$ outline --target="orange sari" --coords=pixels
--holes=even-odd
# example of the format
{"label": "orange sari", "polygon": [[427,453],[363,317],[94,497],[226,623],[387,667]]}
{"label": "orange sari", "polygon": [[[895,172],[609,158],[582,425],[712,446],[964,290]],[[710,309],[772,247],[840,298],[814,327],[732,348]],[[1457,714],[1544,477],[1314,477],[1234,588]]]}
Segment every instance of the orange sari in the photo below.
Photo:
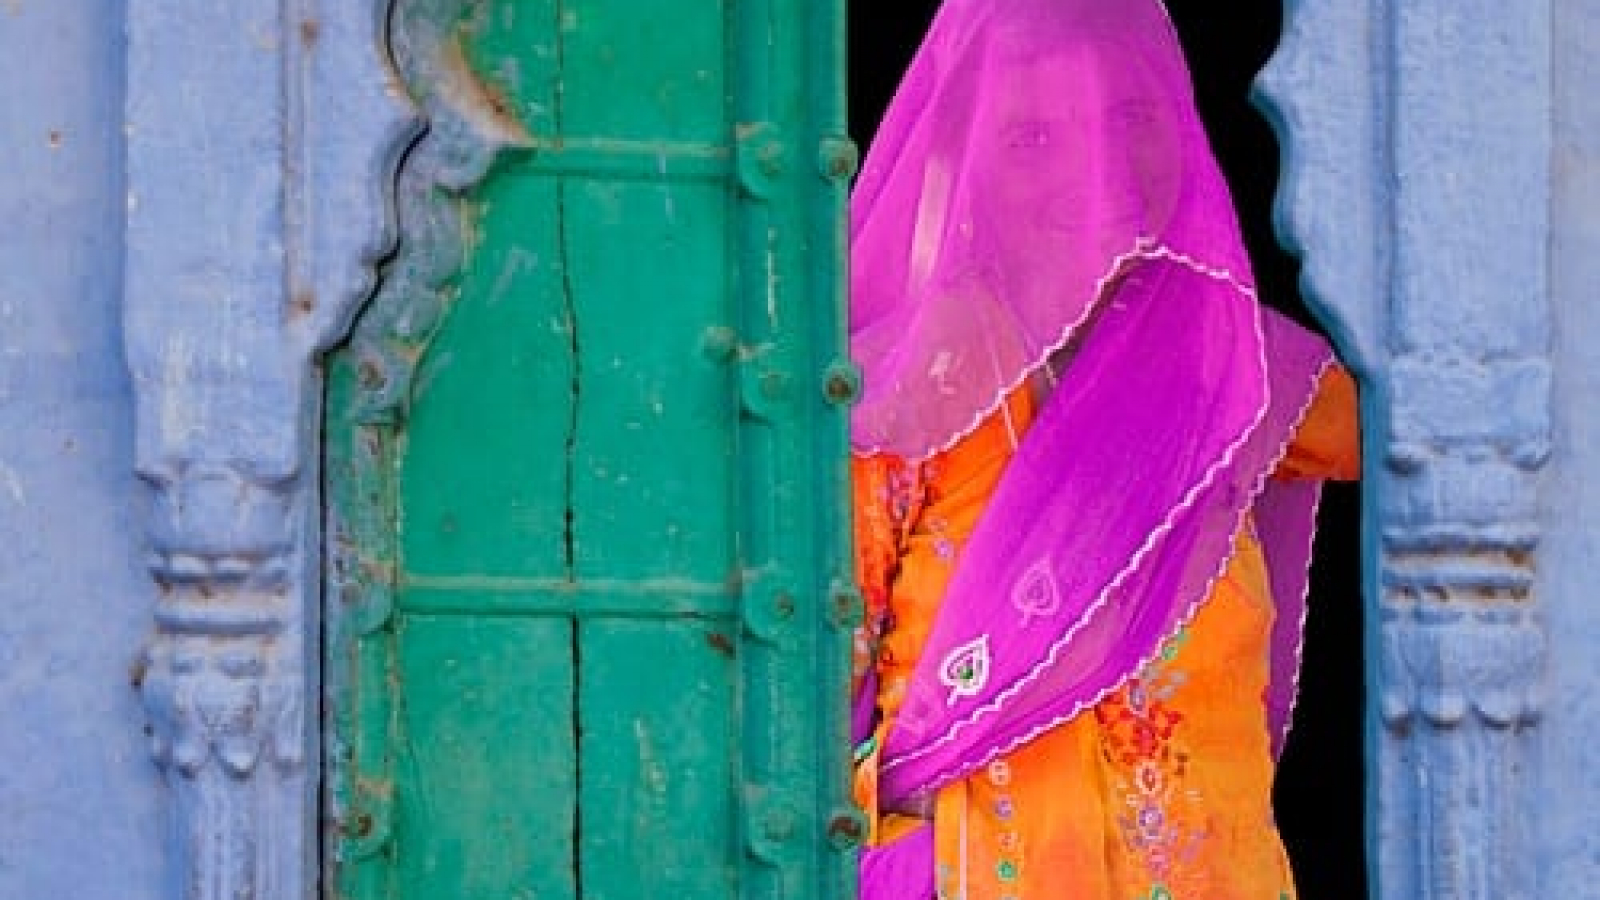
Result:
{"label": "orange sari", "polygon": [[[999,412],[949,450],[913,467],[887,454],[856,458],[854,472],[858,574],[868,602],[868,622],[886,622],[881,634],[863,633],[857,648],[858,673],[876,665],[883,726],[858,756],[855,795],[874,820],[873,841],[891,841],[931,814],[934,823],[939,897],[954,900],[1021,900],[1028,897],[1097,900],[1279,900],[1295,896],[1292,876],[1273,819],[1270,801],[1274,764],[1263,697],[1269,678],[1268,646],[1275,612],[1263,557],[1248,521],[1237,536],[1231,563],[1193,619],[1165,645],[1157,658],[1094,708],[991,764],[983,772],[941,788],[931,810],[889,811],[877,807],[876,748],[898,709],[961,548],[975,526],[1034,410],[1033,399],[1022,389]],[[1356,478],[1359,468],[1355,387],[1345,370],[1331,368],[1274,477]]]}

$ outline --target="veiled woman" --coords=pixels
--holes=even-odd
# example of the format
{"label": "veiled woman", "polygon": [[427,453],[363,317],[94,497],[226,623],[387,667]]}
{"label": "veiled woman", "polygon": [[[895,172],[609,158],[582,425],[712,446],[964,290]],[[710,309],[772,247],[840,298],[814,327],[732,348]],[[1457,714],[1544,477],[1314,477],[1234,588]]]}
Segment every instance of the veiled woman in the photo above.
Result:
{"label": "veiled woman", "polygon": [[1357,475],[1355,389],[1322,340],[1259,306],[1228,192],[1209,149],[1174,30],[1157,0],[946,0],[882,123],[852,202],[852,349],[866,376],[852,425],[859,572],[869,612],[858,643],[856,795],[873,819],[872,847],[862,857],[862,893],[871,900],[1058,898],[1069,900],[1280,900],[1295,891],[1269,803],[1274,766],[1292,702],[1319,479]]}

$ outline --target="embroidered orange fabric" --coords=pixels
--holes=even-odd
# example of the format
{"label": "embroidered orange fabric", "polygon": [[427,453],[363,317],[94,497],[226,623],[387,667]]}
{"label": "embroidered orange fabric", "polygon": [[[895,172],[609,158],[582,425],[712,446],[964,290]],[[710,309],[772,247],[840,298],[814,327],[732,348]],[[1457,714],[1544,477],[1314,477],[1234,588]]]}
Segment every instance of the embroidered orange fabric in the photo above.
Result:
{"label": "embroidered orange fabric", "polygon": [[[980,773],[942,789],[932,809],[937,850],[936,880],[941,898],[976,900],[1055,898],[1086,900],[1276,900],[1295,896],[1291,873],[1273,821],[1270,799],[1274,767],[1264,705],[1273,605],[1261,551],[1248,526],[1240,532],[1229,568],[1195,618],[1154,661],[1093,710],[1054,729]],[[864,630],[857,647],[858,672],[877,666],[880,710],[892,722],[962,545],[971,533],[1035,407],[1026,390],[1013,394],[1005,408],[949,450],[916,467],[884,455],[858,458],[854,463],[858,570],[875,630]],[[1355,386],[1344,369],[1331,369],[1275,476],[1352,479],[1359,469]],[[856,768],[856,797],[874,820],[874,841],[892,841],[928,811],[881,811],[876,800],[876,752],[870,744]]]}

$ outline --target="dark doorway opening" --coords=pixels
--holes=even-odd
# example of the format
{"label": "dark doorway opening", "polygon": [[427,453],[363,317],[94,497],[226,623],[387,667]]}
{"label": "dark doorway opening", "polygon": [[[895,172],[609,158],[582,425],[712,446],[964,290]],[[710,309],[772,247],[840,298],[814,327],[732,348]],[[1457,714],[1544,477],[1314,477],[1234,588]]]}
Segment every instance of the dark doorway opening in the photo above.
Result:
{"label": "dark doorway opening", "polygon": [[[1361,616],[1359,540],[1359,492],[1351,485],[1329,485],[1322,506],[1300,697],[1293,732],[1279,768],[1276,795],[1278,822],[1294,866],[1301,900],[1347,900],[1368,895],[1364,827],[1363,630]],[[1275,49],[1281,29],[1281,0],[1234,0],[1222,15],[1213,1],[1167,0],[1193,72],[1197,100],[1216,153],[1227,176],[1253,261],[1259,291],[1264,302],[1315,328],[1297,290],[1298,264],[1280,248],[1272,228],[1272,204],[1278,181],[1278,146],[1270,128],[1248,99],[1251,81]],[[882,4],[853,3],[850,18],[850,91],[852,136],[865,148],[937,6],[937,0],[900,0],[889,12]]]}

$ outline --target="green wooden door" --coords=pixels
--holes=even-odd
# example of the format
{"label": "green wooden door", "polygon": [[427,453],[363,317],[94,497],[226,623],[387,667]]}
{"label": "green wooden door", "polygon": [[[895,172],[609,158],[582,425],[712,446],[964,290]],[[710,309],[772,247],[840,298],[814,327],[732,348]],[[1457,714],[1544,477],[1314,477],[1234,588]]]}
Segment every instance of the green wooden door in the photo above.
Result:
{"label": "green wooden door", "polygon": [[422,0],[402,4],[394,25],[418,44],[401,63],[413,92],[447,113],[486,99],[489,120],[436,121],[419,154],[448,127],[498,134],[508,145],[482,177],[410,185],[400,250],[350,343],[331,359],[327,416],[329,534],[327,639],[329,887],[352,899],[847,897],[858,822],[847,803],[845,684],[853,599],[849,590],[844,419],[855,382],[843,362],[842,209],[852,153],[843,138],[839,4],[814,0]]}

